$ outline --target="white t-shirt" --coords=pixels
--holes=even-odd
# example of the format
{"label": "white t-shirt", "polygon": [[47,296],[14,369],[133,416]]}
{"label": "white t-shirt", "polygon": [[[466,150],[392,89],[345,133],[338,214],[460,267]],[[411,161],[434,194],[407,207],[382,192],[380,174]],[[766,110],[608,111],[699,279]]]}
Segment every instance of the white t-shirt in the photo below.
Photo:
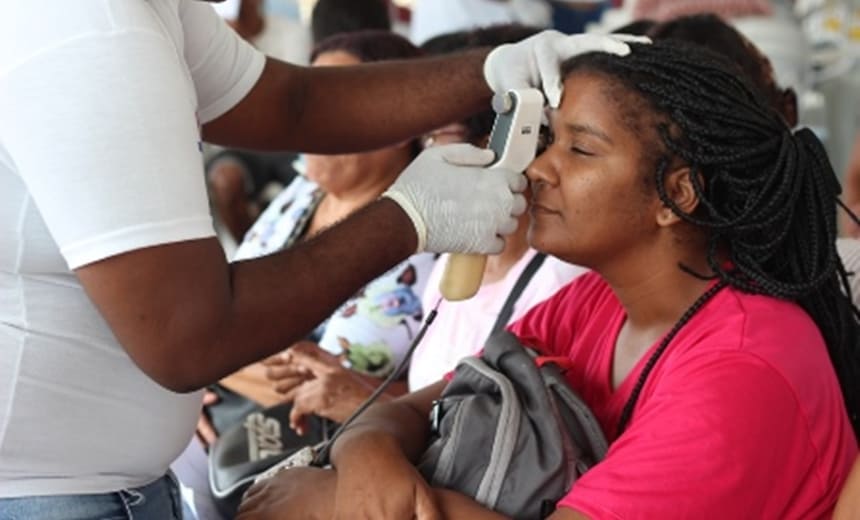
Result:
{"label": "white t-shirt", "polygon": [[200,394],[182,395],[169,392],[152,381],[134,365],[86,295],[71,269],[133,249],[214,235],[205,189],[198,124],[218,117],[239,102],[259,79],[265,58],[233,34],[206,3],[189,0],[75,0],[73,9],[66,0],[7,1],[0,22],[0,339],[0,497],[104,492],[142,485],[160,477],[191,437],[200,405]]}

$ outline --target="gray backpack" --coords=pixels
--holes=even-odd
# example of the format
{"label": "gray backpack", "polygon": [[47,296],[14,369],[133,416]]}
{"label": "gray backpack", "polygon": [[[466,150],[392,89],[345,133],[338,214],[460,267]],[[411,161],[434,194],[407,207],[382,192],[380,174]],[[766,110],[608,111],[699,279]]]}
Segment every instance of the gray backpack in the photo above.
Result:
{"label": "gray backpack", "polygon": [[555,358],[538,358],[534,352],[523,347],[514,335],[503,331],[491,335],[481,358],[467,358],[460,362],[451,381],[431,412],[431,441],[417,467],[431,485],[455,490],[472,497],[487,508],[517,519],[539,519],[554,512],[556,502],[565,495],[580,476],[605,456],[607,443],[598,422],[585,404],[567,384]]}

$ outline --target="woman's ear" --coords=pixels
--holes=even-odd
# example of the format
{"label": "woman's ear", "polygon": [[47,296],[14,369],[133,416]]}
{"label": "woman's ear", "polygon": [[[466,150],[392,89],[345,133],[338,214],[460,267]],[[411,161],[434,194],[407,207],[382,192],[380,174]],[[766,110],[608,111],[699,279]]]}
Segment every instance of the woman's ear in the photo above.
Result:
{"label": "woman's ear", "polygon": [[[691,176],[691,171],[689,167],[682,167],[674,170],[666,174],[664,178],[664,184],[667,196],[672,200],[680,211],[688,214],[693,213],[698,206],[699,200]],[[661,205],[657,213],[657,224],[660,226],[669,226],[681,221],[681,219],[668,205]],[[700,187],[702,183],[701,176],[698,177]]]}

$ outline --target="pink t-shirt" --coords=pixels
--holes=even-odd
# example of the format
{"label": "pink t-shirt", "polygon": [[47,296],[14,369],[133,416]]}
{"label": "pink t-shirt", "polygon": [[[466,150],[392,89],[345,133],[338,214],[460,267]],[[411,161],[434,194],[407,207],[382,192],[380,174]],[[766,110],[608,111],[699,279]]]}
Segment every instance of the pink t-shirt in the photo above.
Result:
{"label": "pink t-shirt", "polygon": [[781,518],[828,518],[857,452],[857,446],[823,339],[811,318],[798,305],[768,297],[745,294],[730,288],[723,289],[684,326],[661,357],[644,386],[627,429],[618,439],[613,439],[619,416],[654,345],[617,389],[611,387],[612,362],[615,340],[626,315],[623,308],[607,283],[597,273],[587,273],[532,310],[510,328],[525,342],[548,355],[569,356],[574,362],[567,379],[594,411],[611,443],[607,457],[583,476],[557,506],[573,508],[593,518]]}
{"label": "pink t-shirt", "polygon": [[[474,355],[482,348],[512,288],[537,252],[531,248],[509,270],[504,278],[496,282],[482,285],[476,295],[470,299],[458,302],[442,301],[436,318],[414,353],[409,368],[409,387],[412,392],[437,382],[454,369],[462,358]],[[548,255],[515,302],[509,323],[516,321],[531,307],[547,298],[586,270]],[[433,308],[440,299],[439,283],[447,262],[447,256],[443,256],[435,264],[424,289],[423,304],[425,312]]]}

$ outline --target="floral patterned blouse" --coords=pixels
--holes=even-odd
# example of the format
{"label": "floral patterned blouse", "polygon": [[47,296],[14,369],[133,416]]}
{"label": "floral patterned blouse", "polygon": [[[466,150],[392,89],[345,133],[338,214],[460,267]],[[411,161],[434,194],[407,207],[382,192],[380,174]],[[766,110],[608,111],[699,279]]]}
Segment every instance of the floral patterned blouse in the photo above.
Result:
{"label": "floral patterned blouse", "polygon": [[[403,358],[423,319],[424,313],[421,298],[430,272],[435,261],[435,254],[421,253],[411,257],[368,284],[339,308],[331,317],[318,328],[313,338],[326,350],[341,357],[345,365],[367,374],[379,377],[386,377]],[[269,254],[291,246],[301,240],[325,193],[313,182],[300,176],[282,191],[268,206],[251,228],[238,248],[234,260],[244,260]]]}

